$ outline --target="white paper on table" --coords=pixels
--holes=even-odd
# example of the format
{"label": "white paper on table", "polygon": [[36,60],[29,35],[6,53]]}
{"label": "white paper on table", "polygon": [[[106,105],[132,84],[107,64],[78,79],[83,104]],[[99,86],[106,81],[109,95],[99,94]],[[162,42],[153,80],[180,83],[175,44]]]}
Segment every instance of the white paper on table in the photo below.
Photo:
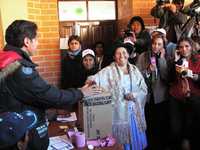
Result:
{"label": "white paper on table", "polygon": [[49,141],[49,143],[48,150],[70,150],[74,148],[74,147],[67,137],[66,135],[61,135],[63,136],[58,136],[49,138],[50,143]]}
{"label": "white paper on table", "polygon": [[72,122],[77,120],[76,113],[75,112],[71,112],[70,115],[70,117],[59,117],[59,116],[58,114],[57,121],[66,122]]}

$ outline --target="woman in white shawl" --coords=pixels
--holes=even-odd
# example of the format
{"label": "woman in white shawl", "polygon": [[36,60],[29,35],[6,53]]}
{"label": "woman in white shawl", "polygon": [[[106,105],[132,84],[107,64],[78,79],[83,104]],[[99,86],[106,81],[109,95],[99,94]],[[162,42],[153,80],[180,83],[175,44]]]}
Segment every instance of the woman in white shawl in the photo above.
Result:
{"label": "woman in white shawl", "polygon": [[96,74],[87,78],[86,84],[90,84],[95,83],[106,90],[111,92],[113,97],[113,105],[112,110],[113,108],[112,132],[113,136],[117,139],[117,142],[123,144],[125,150],[141,150],[146,148],[147,144],[145,132],[146,128],[146,124],[144,114],[144,107],[146,100],[147,91],[147,87],[143,78],[137,67],[129,63],[128,60],[129,56],[127,44],[121,44],[116,46],[114,54],[114,62]]}

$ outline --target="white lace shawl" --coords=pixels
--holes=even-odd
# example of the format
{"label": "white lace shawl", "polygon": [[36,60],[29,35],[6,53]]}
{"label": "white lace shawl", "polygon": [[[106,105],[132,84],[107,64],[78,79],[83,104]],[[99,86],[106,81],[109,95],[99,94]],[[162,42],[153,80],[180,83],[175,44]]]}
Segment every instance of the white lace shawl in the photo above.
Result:
{"label": "white lace shawl", "polygon": [[[113,97],[112,107],[113,111],[112,127],[113,133],[112,133],[115,138],[121,143],[129,143],[130,141],[130,136],[128,112],[128,103],[124,98],[124,92],[122,88],[122,82],[121,78],[123,75],[123,73],[118,66],[114,63],[112,63],[107,67],[103,69],[96,74],[87,78],[90,80],[95,81],[98,86],[102,87],[107,91],[111,92]],[[131,79],[132,91],[136,98],[135,99],[133,107],[133,112],[135,116],[136,120],[136,124],[138,128],[141,132],[146,130],[146,124],[144,114],[144,107],[146,102],[147,88],[144,79],[142,75],[139,71],[137,67],[131,64],[128,64],[128,68],[130,77]]]}

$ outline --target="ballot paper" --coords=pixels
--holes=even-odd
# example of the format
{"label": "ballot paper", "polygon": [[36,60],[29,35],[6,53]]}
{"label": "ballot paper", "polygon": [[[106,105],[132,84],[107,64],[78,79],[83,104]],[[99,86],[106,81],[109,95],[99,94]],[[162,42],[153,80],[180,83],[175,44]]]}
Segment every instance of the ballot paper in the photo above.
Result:
{"label": "ballot paper", "polygon": [[57,117],[57,121],[64,122],[72,122],[77,120],[76,113],[75,112],[71,112],[70,115],[71,116],[62,115],[58,115]]}
{"label": "ballot paper", "polygon": [[74,147],[67,137],[66,135],[62,135],[62,136],[51,137],[49,141],[50,141],[49,143],[48,150],[69,150],[74,149]]}

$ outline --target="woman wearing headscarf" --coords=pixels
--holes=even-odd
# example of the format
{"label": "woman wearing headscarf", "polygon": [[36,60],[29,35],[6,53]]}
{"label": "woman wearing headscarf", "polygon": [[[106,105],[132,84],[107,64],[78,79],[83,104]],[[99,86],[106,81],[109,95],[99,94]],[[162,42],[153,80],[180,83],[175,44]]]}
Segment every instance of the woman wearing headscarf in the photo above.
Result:
{"label": "woman wearing headscarf", "polygon": [[117,142],[124,145],[124,150],[142,150],[147,147],[146,134],[145,136],[146,124],[144,114],[144,106],[146,102],[147,87],[144,80],[142,75],[139,71],[136,66],[133,65],[128,62],[129,55],[127,45],[125,44],[120,44],[115,47],[114,56],[114,62],[108,66],[104,68],[96,74],[92,76],[90,76],[86,82],[86,84],[91,84],[95,83],[101,87],[103,87],[105,91],[111,92],[113,97],[112,106],[113,104],[112,111],[112,135],[116,138]]}

